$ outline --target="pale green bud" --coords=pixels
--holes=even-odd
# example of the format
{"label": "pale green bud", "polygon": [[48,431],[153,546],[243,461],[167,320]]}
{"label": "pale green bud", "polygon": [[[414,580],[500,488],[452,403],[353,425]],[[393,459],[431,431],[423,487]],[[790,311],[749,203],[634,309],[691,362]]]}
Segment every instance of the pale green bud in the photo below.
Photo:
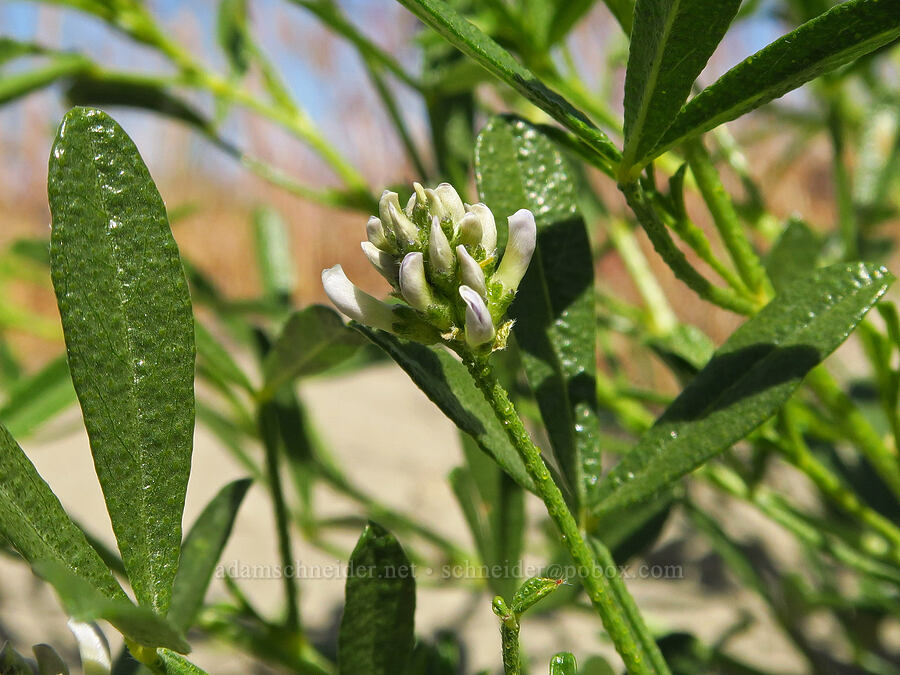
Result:
{"label": "pale green bud", "polygon": [[481,202],[466,206],[468,212],[475,214],[481,223],[482,233],[481,243],[488,257],[495,255],[497,243],[497,230],[495,220],[493,214],[489,208]]}
{"label": "pale green bud", "polygon": [[399,281],[401,294],[406,302],[415,309],[424,312],[434,301],[432,290],[426,279],[423,254],[419,252],[410,252],[403,259],[400,266]]}
{"label": "pale green bud", "polygon": [[374,246],[384,251],[392,252],[394,248],[387,238],[382,221],[377,217],[371,216],[368,221],[366,227],[368,241]]}
{"label": "pale green bud", "polygon": [[442,203],[444,211],[454,224],[458,223],[463,217],[466,211],[463,203],[456,190],[448,183],[440,183],[434,191]]}
{"label": "pale green bud", "polygon": [[399,275],[399,270],[394,256],[378,248],[370,242],[361,242],[362,250],[375,269],[393,286],[397,286]]}
{"label": "pale green bud", "polygon": [[437,275],[446,276],[452,274],[455,262],[452,250],[449,242],[441,227],[439,219],[435,216],[432,220],[429,241],[429,264]]}
{"label": "pale green bud", "polygon": [[481,220],[473,213],[467,212],[459,223],[459,230],[458,241],[467,246],[476,246],[482,243],[482,237],[483,233]]}

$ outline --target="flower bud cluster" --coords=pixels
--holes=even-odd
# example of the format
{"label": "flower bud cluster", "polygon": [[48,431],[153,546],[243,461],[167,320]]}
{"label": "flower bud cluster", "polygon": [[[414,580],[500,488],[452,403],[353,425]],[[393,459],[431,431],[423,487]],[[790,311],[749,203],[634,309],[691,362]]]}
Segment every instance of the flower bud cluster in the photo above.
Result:
{"label": "flower bud cluster", "polygon": [[503,349],[512,323],[503,319],[530,262],[536,243],[536,227],[532,212],[523,209],[510,216],[508,241],[502,260],[497,261],[497,229],[493,213],[483,204],[465,205],[452,185],[443,183],[430,190],[414,182],[414,192],[405,207],[401,207],[398,193],[386,191],[381,196],[378,216],[370,217],[366,227],[367,239],[361,245],[366,257],[392,287],[392,294],[404,304],[385,304],[357,288],[348,280],[340,265],[322,271],[323,285],[330,299],[342,313],[361,323],[423,342],[463,343],[482,352]]}

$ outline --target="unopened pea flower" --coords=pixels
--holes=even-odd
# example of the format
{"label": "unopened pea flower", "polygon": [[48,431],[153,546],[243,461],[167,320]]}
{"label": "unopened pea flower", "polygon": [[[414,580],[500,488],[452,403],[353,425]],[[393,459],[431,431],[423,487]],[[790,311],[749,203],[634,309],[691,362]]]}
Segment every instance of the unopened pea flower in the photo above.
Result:
{"label": "unopened pea flower", "polygon": [[383,302],[354,287],[339,265],[322,271],[323,286],[329,298],[342,313],[360,323],[422,342],[443,342],[451,347],[463,347],[485,353],[505,347],[512,322],[503,319],[529,264],[536,245],[536,226],[532,212],[522,209],[510,216],[508,242],[501,261],[497,259],[497,230],[493,212],[483,204],[464,204],[455,189],[446,182],[430,190],[415,182],[412,196],[402,209],[398,193],[385,191],[379,201],[379,215],[370,217],[366,226],[367,241],[362,242],[362,249],[369,261],[391,285],[393,297],[403,302],[395,304]]}

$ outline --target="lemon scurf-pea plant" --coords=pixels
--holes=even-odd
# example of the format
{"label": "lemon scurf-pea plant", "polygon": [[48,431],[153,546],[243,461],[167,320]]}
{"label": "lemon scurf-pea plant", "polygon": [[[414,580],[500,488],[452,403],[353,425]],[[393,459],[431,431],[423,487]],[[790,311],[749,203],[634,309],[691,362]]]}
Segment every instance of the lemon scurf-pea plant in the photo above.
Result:
{"label": "lemon scurf-pea plant", "polygon": [[[33,58],[33,68],[0,74],[0,103],[61,80],[74,107],[64,118],[51,151],[48,187],[52,222],[49,267],[65,334],[66,357],[34,376],[10,375],[0,434],[0,530],[13,550],[56,589],[78,642],[86,672],[197,673],[185,634],[191,628],[224,639],[263,661],[302,673],[453,673],[464,667],[452,642],[415,638],[415,573],[423,541],[451,562],[478,560],[506,571],[477,581],[491,592],[499,626],[498,668],[515,675],[529,664],[519,633],[525,611],[576,603],[582,591],[628,673],[759,672],[728,654],[726,636],[715,646],[647,624],[618,567],[650,547],[673,511],[681,510],[748,589],[758,593],[811,672],[894,672],[897,655],[872,629],[897,619],[900,596],[899,321],[894,305],[882,300],[894,278],[882,264],[875,229],[897,213],[900,130],[896,86],[899,0],[793,1],[777,3],[793,29],[703,88],[696,81],[731,25],[753,15],[757,3],[734,0],[607,0],[606,4],[628,41],[622,119],[580,80],[565,39],[595,2],[400,0],[424,25],[422,75],[413,75],[372,41],[330,0],[294,1],[355,47],[420,179],[403,196],[388,189],[376,200],[363,176],[332,147],[285,85],[253,34],[248,2],[222,0],[217,25],[230,72],[219,75],[173,39],[139,0],[55,2],[88,13],[169,59],[175,76],[117,71],[84,55],[4,38],[0,62]],[[177,251],[165,206],[133,142],[100,106],[138,106],[187,122],[249,170],[303,198],[359,211],[363,253],[391,287],[384,301],[356,288],[338,265],[322,271],[323,290],[349,323],[324,306],[295,309],[283,228],[271,212],[262,211],[255,224],[264,292],[256,303],[233,303]],[[449,477],[478,549],[472,554],[407,513],[380,504],[346,476],[316,433],[294,386],[298,378],[365,366],[385,355],[395,361],[461,431],[464,464]],[[346,600],[336,645],[315,644],[299,613],[299,579],[285,573],[283,616],[263,617],[233,578],[225,578],[229,600],[205,606],[206,592],[250,479],[228,484],[181,536],[195,413],[270,494],[280,557],[291,564],[294,536],[332,552],[328,520],[317,517],[312,488],[322,482],[351,498],[369,521],[349,559]],[[827,246],[798,216],[782,224],[770,213],[738,142],[722,126],[808,82],[812,112],[802,121],[831,142],[837,227]],[[119,550],[107,551],[72,520],[6,428],[25,435],[70,401],[57,386],[71,373]],[[327,191],[303,185],[223,138],[219,126],[179,97],[180,89],[203,92],[224,110],[238,105],[286,129],[321,155],[344,185]],[[753,507],[791,535],[811,562],[806,574],[766,579],[692,488],[699,484]],[[640,227],[679,282],[709,304],[747,318],[717,349],[701,331],[678,320],[636,242],[632,226]],[[678,396],[650,395],[597,365],[613,357],[612,334],[669,367],[681,384]],[[523,502],[530,493],[546,506],[551,549],[575,571],[571,577],[511,575],[527,541]],[[423,159],[390,92],[394,80],[424,96],[435,148],[433,166]],[[869,367],[865,401],[834,377],[822,362],[856,330]],[[604,247],[620,256],[642,300],[633,306],[595,278],[596,239],[588,222],[602,228]],[[811,487],[825,514],[805,508],[766,482],[768,464],[791,464]],[[38,645],[33,662],[5,647],[3,673],[68,672],[54,650]],[[830,652],[805,633],[804,618],[824,608],[836,617],[841,648]],[[551,675],[611,671],[599,657],[563,652],[551,658]],[[494,85],[507,108],[481,124],[475,84]],[[247,373],[215,336],[220,329],[259,358],[257,372]],[[103,619],[123,634],[126,648],[114,662],[95,622]],[[193,396],[195,372],[225,399],[225,412]],[[721,247],[695,224],[685,193],[706,210]],[[604,181],[619,187],[622,209],[605,203],[593,186]],[[211,307],[219,324],[213,332],[193,318],[192,304]],[[742,180],[743,195],[723,188],[721,165]],[[769,105],[786,130],[800,116]],[[262,93],[246,83],[251,67],[262,73]],[[13,254],[42,257],[21,242]]]}

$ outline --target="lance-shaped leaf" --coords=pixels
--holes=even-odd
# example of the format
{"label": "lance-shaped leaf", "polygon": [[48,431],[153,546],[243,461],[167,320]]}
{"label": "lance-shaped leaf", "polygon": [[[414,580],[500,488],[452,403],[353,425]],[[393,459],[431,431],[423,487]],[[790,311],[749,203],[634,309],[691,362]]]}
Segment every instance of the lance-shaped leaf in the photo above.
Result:
{"label": "lance-shaped leaf", "polygon": [[743,438],[778,410],[797,387],[806,374],[842,343],[866,313],[886,291],[894,277],[883,267],[862,263],[833,265],[796,282],[777,296],[757,315],[746,322],[719,348],[710,362],[683,391],[657,422],[599,485],[599,513],[606,513],[647,499]]}
{"label": "lance-shaped leaf", "polygon": [[383,350],[403,369],[423,392],[458,428],[471,436],[483,451],[493,458],[502,469],[521,486],[533,492],[534,486],[515,448],[511,445],[505,429],[463,365],[448,353],[394,337],[382,331],[376,331],[355,323],[355,328]]}
{"label": "lance-shaped leaf", "polygon": [[264,360],[263,369],[266,383],[261,398],[269,398],[284,385],[297,377],[316,375],[340,364],[355,355],[364,342],[357,333],[346,326],[341,318],[333,309],[319,305],[312,305],[291,315]]}
{"label": "lance-shaped leaf", "polygon": [[190,530],[183,544],[180,562],[174,585],[171,606],[168,613],[168,619],[179,630],[189,629],[202,605],[205,594],[230,533],[238,510],[251,483],[249,478],[234,481],[223,487],[204,509]]}
{"label": "lance-shaped leaf", "polygon": [[350,557],[346,587],[346,599],[338,637],[338,674],[343,675],[356,675],[360,673],[371,675],[391,675],[404,672],[412,654],[414,639],[415,583],[412,566],[402,548],[394,536],[373,522],[369,522]]}
{"label": "lance-shaped leaf", "polygon": [[623,153],[623,165],[630,167],[653,147],[675,118],[685,101],[695,80],[724,36],[740,5],[742,0],[640,0],[636,3],[625,84],[624,111],[625,146]]}
{"label": "lance-shaped leaf", "polygon": [[138,607],[126,598],[110,598],[103,595],[84,580],[71,572],[61,564],[49,560],[36,563],[33,569],[54,587],[68,616],[75,621],[84,622],[103,620],[113,625],[126,637],[145,647],[166,647],[182,653],[190,652],[190,647],[181,634],[164,618],[144,607]]}
{"label": "lance-shaped leaf", "polygon": [[0,105],[24,96],[32,92],[50,85],[60,79],[77,73],[85,69],[90,65],[88,60],[78,55],[71,55],[61,54],[54,57],[45,64],[25,71],[8,73],[0,73]]}
{"label": "lance-shaped leaf", "polygon": [[644,159],[649,160],[686,139],[734,119],[782,95],[825,73],[844,65],[893,41],[900,37],[900,3],[896,0],[850,0],[837,5],[827,12],[811,20],[744,60],[691,100],[682,110],[654,149]]}
{"label": "lance-shaped leaf", "polygon": [[191,304],[177,248],[167,221],[165,206],[133,142],[109,116],[99,110],[75,108],[65,116],[51,154],[48,189],[52,216],[51,271],[64,331],[69,362],[89,437],[95,464],[123,561],[139,602],[162,614],[167,610],[181,546],[181,519],[190,468],[194,419],[194,346]]}
{"label": "lance-shaped leaf", "polygon": [[74,403],[75,395],[65,357],[60,356],[32,375],[17,380],[9,389],[7,399],[0,409],[0,419],[14,437],[22,438],[28,435],[51,418]]}
{"label": "lance-shaped leaf", "polygon": [[496,77],[510,86],[527,99],[573,132],[596,153],[607,161],[614,162],[619,159],[619,151],[606,135],[592,124],[583,113],[576,109],[566,100],[543,84],[532,72],[523,66],[495,41],[485,34],[442,0],[398,0],[403,5],[455,47],[474,60]]}
{"label": "lance-shaped leaf", "polygon": [[541,412],[553,449],[576,505],[584,504],[586,492],[599,473],[596,404],[596,321],[594,309],[593,262],[584,221],[575,209],[576,195],[575,183],[562,156],[546,136],[522,120],[500,117],[493,119],[479,135],[476,147],[476,175],[481,196],[500,222],[522,207],[533,211],[538,230],[537,248],[509,313],[516,320],[513,331],[521,351],[523,365]]}
{"label": "lance-shaped leaf", "polygon": [[87,580],[95,588],[106,596],[124,598],[124,593],[109,570],[87,540],[83,532],[70,518],[51,489],[45,482],[5,427],[0,426],[0,532],[24,559],[31,563],[43,560],[52,560]]}

